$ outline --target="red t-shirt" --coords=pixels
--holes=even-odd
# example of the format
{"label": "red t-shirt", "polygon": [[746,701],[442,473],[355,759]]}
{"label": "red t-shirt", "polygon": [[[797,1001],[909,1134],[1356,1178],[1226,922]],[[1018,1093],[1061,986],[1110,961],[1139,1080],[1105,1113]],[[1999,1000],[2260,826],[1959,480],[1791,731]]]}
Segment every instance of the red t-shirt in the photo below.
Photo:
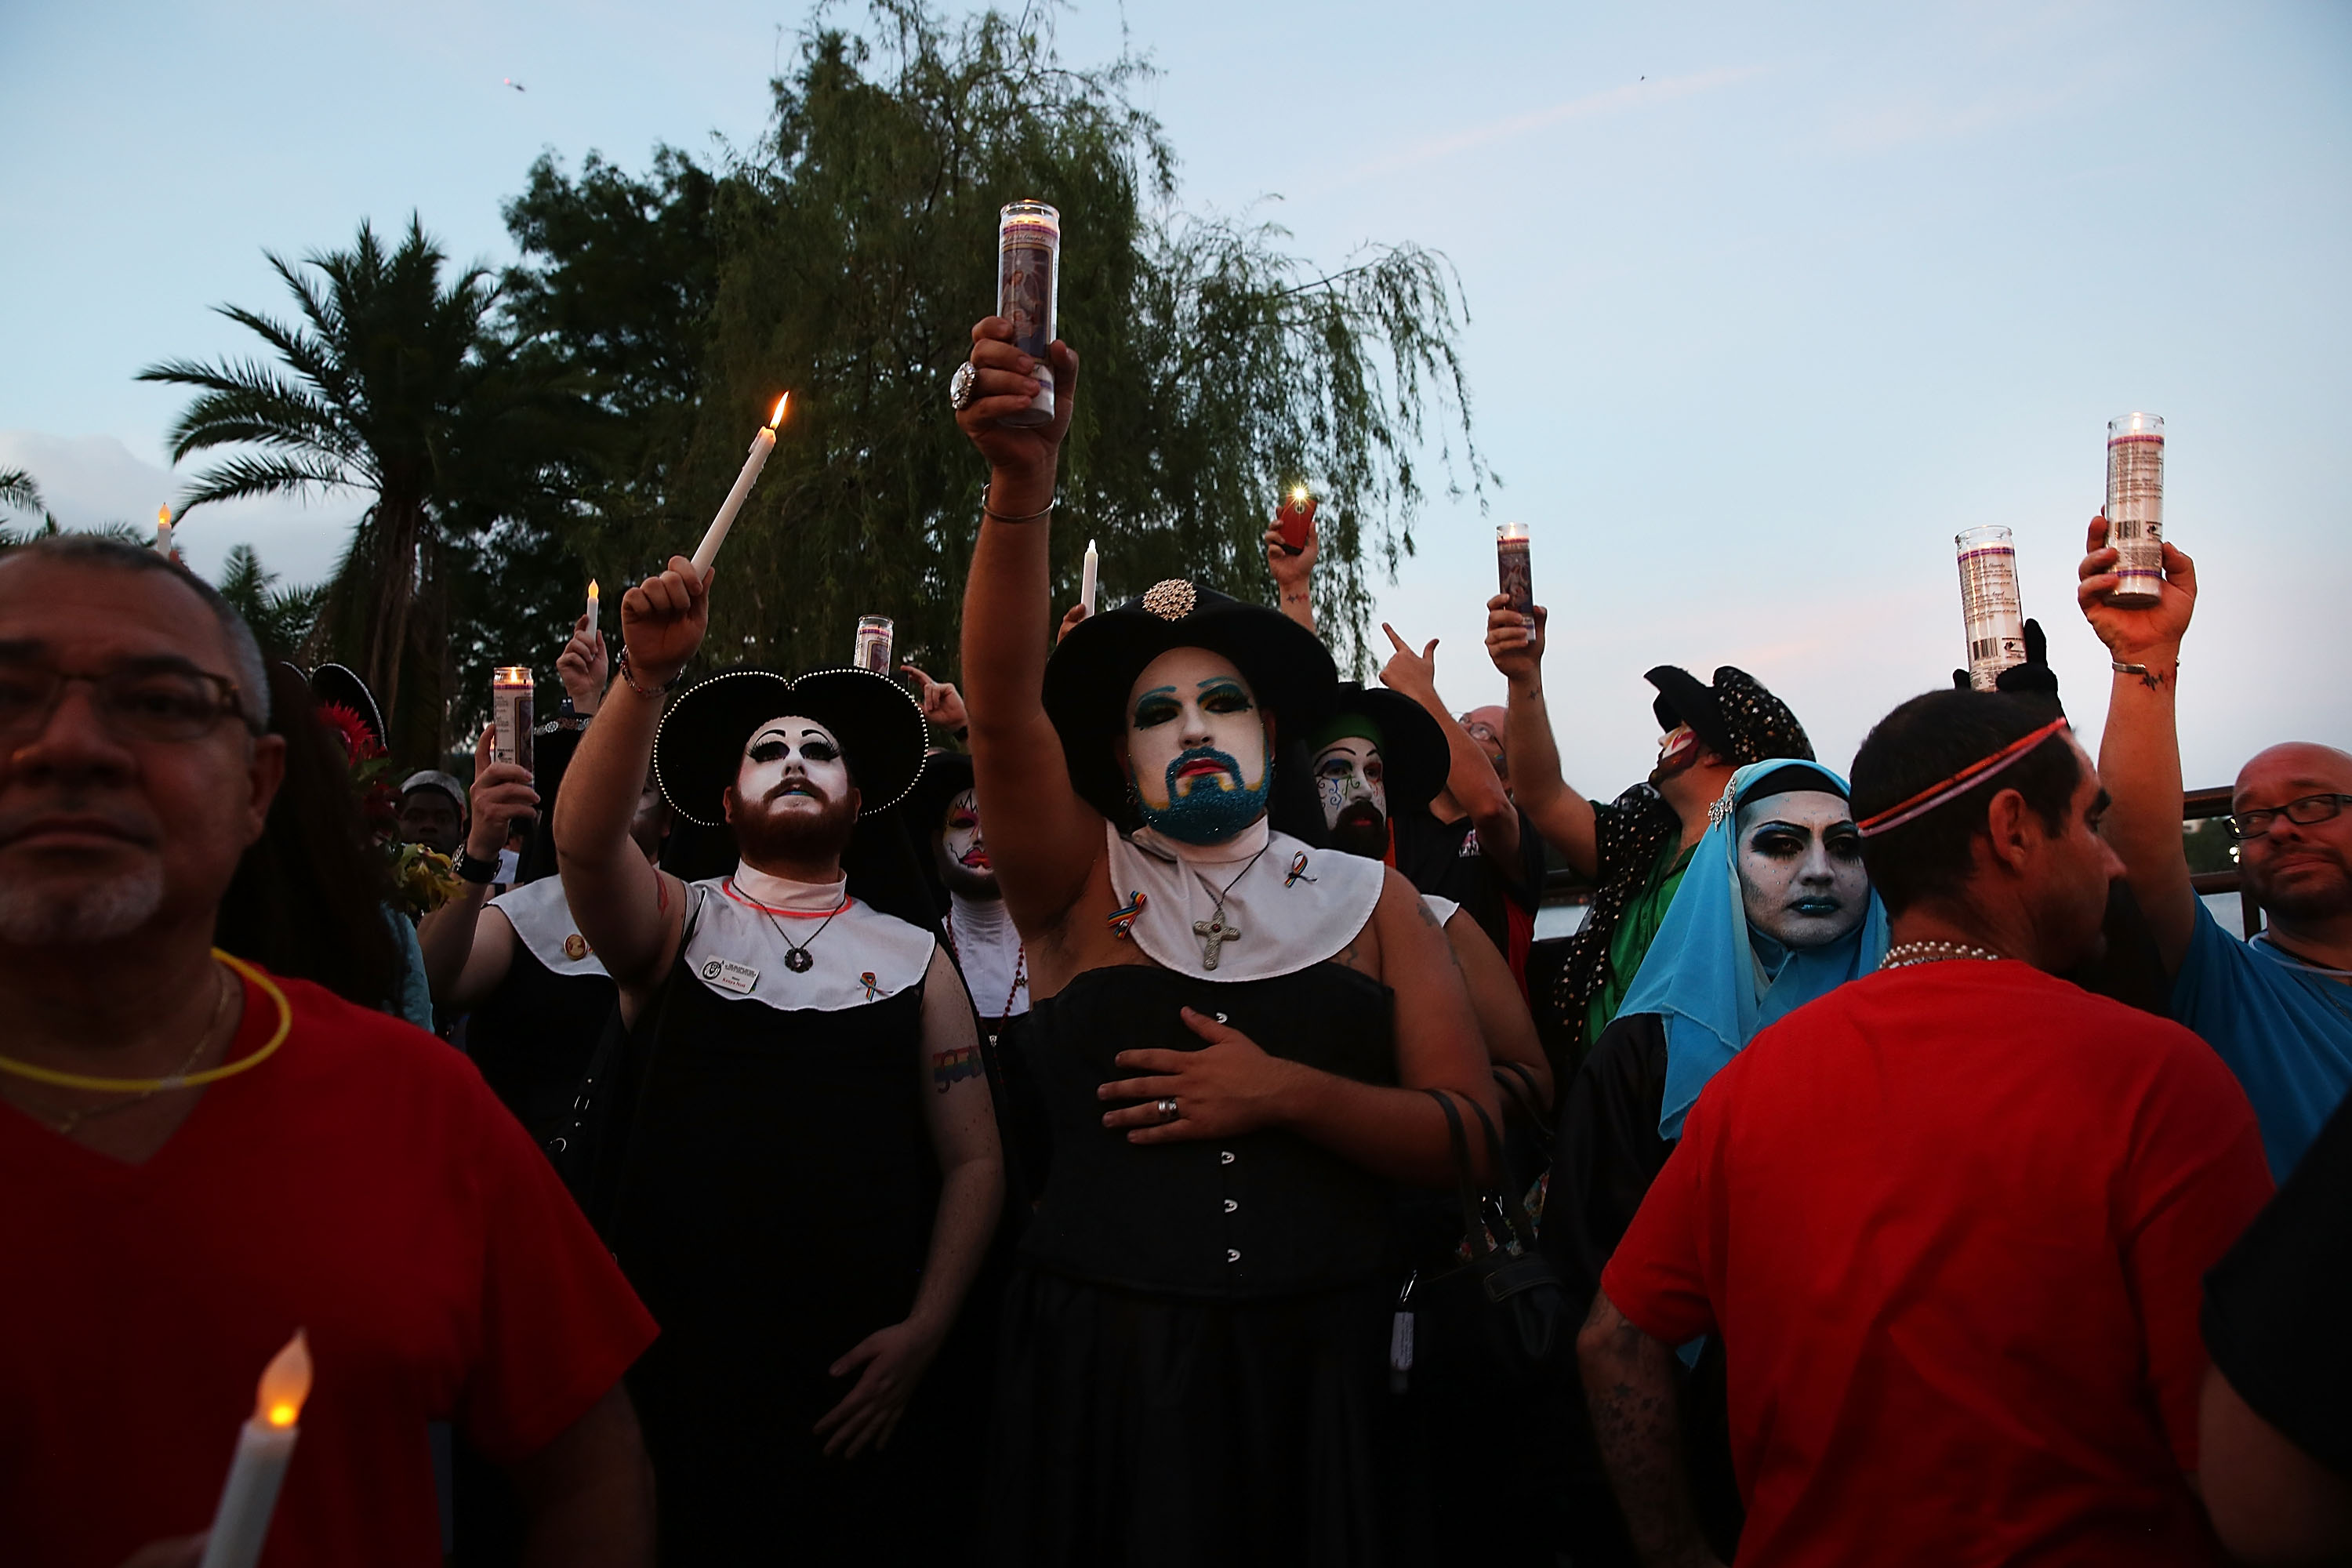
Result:
{"label": "red t-shirt", "polygon": [[2206,1359],[2197,1333],[2200,1281],[2272,1191],[2257,1128],[2242,1090],[2210,1049],[2186,1029],[2086,993],[2020,963],[1962,961],[1885,971],[1841,987],[1763,1032],[1710,1082],[1601,1279],[1607,1297],[1645,1333],[1675,1343],[1719,1329],[1727,1350],[1732,1448],[1748,1518],[1738,1548],[1741,1568],[1796,1563],[2213,1563],[2220,1559],[2181,1473],[2196,1469],[2196,1402]]}
{"label": "red t-shirt", "polygon": [[[653,1323],[538,1150],[464,1058],[421,1030],[287,979],[295,1026],[280,1051],[255,1069],[212,1085],[165,1145],[138,1167],[93,1152],[0,1103],[0,1562],[62,1568],[113,1568],[142,1544],[208,1526],[261,1370],[298,1327],[306,1328],[316,1374],[261,1563],[267,1567],[440,1564],[440,1538],[426,1422],[453,1418],[490,1458],[508,1462],[540,1450],[604,1395],[655,1336]],[[278,1022],[276,1004],[249,984],[234,1059],[259,1047]]]}

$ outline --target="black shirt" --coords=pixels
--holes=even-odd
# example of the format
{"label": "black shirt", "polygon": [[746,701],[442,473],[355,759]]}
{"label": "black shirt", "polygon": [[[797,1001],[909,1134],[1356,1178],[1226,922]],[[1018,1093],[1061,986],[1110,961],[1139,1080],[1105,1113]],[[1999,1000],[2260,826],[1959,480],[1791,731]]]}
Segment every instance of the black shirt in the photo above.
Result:
{"label": "black shirt", "polygon": [[1507,908],[1514,903],[1531,916],[1539,905],[1544,876],[1543,844],[1525,813],[1519,814],[1519,846],[1514,860],[1507,864],[1486,856],[1470,817],[1445,824],[1424,809],[1401,815],[1392,821],[1396,868],[1419,891],[1449,900],[1465,908],[1506,957],[1511,952]]}
{"label": "black shirt", "polygon": [[2352,1341],[2344,1332],[2348,1300],[2352,1300],[2352,1101],[2338,1107],[2284,1186],[2205,1279],[2202,1333],[2214,1363],[2250,1408],[2313,1458],[2352,1480]]}

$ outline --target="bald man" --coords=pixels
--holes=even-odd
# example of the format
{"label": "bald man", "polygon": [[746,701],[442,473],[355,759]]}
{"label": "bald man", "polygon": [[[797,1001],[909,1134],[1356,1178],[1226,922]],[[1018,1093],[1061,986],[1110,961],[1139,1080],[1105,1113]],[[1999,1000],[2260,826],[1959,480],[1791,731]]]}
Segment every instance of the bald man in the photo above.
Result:
{"label": "bald man", "polygon": [[2105,601],[2117,581],[2105,518],[2094,518],[2079,573],[2078,601],[2111,656],[2116,677],[2100,758],[2100,773],[2114,800],[2104,830],[2122,860],[2172,981],[2171,1012],[2210,1043],[2238,1077],[2257,1113],[2273,1177],[2284,1182],[2352,1085],[2352,753],[2305,742],[2274,745],[2256,754],[2236,776],[2231,817],[2246,896],[2264,910],[2268,929],[2242,943],[2221,930],[2194,893],[2181,832],[2182,781],[2174,710],[2181,645],[2198,591],[2191,559],[2167,543],[2159,601],[2147,608],[2120,608]]}

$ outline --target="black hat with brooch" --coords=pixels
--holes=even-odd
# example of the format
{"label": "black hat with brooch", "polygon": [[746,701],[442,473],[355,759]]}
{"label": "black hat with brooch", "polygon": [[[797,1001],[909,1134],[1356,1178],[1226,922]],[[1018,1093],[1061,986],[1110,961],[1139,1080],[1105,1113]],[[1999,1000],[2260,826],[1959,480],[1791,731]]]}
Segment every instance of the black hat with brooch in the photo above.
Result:
{"label": "black hat with brooch", "polygon": [[1814,753],[1805,731],[1790,710],[1752,676],[1734,667],[1717,667],[1711,688],[1678,667],[1660,666],[1649,670],[1643,678],[1658,689],[1653,712],[1664,731],[1686,724],[1717,755],[1736,767],[1774,757],[1812,760]]}
{"label": "black hat with brooch", "polygon": [[1180,578],[1160,583],[1141,596],[1082,620],[1058,645],[1045,668],[1043,702],[1060,738],[1074,790],[1106,817],[1128,829],[1138,826],[1122,761],[1129,694],[1137,677],[1156,658],[1172,649],[1194,646],[1224,657],[1239,670],[1261,709],[1276,717],[1277,743],[1300,740],[1330,711],[1339,689],[1336,666],[1316,635],[1271,608],[1237,600]]}
{"label": "black hat with brooch", "polygon": [[737,778],[746,743],[763,722],[785,715],[806,717],[822,724],[839,741],[852,782],[859,792],[861,818],[886,810],[907,796],[925,770],[927,737],[919,706],[895,680],[875,671],[846,668],[814,671],[791,679],[761,669],[739,669],[709,677],[680,695],[665,713],[655,739],[652,765],[663,795],[681,816],[706,828],[725,824],[724,795]]}

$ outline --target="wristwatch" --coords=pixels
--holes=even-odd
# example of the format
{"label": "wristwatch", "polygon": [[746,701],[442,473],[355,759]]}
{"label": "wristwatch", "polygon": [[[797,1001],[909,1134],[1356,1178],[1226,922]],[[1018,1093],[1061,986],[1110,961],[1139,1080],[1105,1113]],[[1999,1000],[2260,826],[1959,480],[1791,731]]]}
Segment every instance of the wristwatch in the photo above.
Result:
{"label": "wristwatch", "polygon": [[475,858],[467,848],[461,846],[452,858],[452,869],[460,879],[477,885],[488,885],[494,881],[499,864],[496,856],[487,859]]}

